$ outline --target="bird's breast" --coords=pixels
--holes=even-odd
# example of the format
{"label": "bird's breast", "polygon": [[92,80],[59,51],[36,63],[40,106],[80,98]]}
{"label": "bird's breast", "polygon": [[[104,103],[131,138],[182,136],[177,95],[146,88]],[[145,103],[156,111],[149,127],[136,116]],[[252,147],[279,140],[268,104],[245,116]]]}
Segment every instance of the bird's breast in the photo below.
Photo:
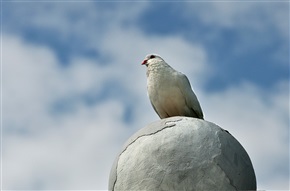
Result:
{"label": "bird's breast", "polygon": [[149,98],[159,114],[162,113],[165,115],[171,116],[175,116],[182,115],[182,113],[186,106],[184,97],[181,93],[179,88],[170,84],[167,83],[166,85],[154,84],[148,86],[148,90]]}

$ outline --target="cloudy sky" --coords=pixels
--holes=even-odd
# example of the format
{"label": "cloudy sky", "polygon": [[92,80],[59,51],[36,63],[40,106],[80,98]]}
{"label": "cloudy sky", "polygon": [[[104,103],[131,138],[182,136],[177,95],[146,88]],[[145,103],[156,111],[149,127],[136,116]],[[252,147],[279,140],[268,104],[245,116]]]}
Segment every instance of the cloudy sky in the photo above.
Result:
{"label": "cloudy sky", "polygon": [[124,2],[76,1],[12,1],[1,2],[2,35],[1,39],[2,129],[1,151],[2,155],[2,189],[39,190],[49,189],[60,190],[102,190],[107,189],[109,173],[114,159],[125,141],[139,129],[158,119],[150,104],[146,90],[146,67],[140,65],[147,53],[158,53],[173,67],[187,75],[203,109],[206,120],[213,122],[230,132],[246,149],[252,161],[257,177],[258,189],[276,190],[289,189],[289,1],[276,1],[190,2],[165,2],[129,1]]}

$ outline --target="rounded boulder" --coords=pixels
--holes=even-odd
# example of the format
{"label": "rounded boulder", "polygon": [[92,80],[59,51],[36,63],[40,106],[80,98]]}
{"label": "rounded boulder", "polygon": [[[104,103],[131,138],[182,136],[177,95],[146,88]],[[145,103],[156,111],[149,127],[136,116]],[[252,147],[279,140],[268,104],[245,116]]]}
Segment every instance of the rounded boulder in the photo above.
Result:
{"label": "rounded boulder", "polygon": [[121,151],[117,157],[112,167],[109,179],[109,190],[208,190],[256,190],[256,179],[253,167],[250,159],[247,153],[240,143],[227,131],[212,123],[207,121],[194,118],[184,117],[171,117],[154,122],[141,129],[130,138],[124,145]]}

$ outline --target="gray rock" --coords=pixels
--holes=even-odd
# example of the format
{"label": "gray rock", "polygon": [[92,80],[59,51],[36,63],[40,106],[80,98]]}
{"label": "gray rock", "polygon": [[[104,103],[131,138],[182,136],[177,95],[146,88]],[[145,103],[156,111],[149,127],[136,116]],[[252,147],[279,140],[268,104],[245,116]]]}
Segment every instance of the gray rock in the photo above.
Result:
{"label": "gray rock", "polygon": [[256,180],[254,170],[248,154],[241,145],[231,134],[214,124],[200,119],[184,117],[172,117],[157,121],[141,129],[128,140],[113,164],[109,180],[109,190],[202,190],[256,190]]}

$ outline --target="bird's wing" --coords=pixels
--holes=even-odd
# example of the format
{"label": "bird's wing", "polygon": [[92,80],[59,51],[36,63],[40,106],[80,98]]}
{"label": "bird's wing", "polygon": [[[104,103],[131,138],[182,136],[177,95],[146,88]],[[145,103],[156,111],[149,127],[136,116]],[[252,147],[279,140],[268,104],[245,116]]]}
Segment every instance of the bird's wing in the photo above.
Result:
{"label": "bird's wing", "polygon": [[177,77],[176,82],[177,80],[177,84],[181,92],[185,98],[186,103],[189,108],[193,110],[193,111],[197,116],[198,118],[203,119],[203,113],[198,100],[195,94],[192,89],[189,81],[186,75],[183,74],[179,72],[175,74],[177,75]]}
{"label": "bird's wing", "polygon": [[162,118],[156,109],[151,99],[150,98],[150,102],[155,111],[161,119],[162,119]]}

